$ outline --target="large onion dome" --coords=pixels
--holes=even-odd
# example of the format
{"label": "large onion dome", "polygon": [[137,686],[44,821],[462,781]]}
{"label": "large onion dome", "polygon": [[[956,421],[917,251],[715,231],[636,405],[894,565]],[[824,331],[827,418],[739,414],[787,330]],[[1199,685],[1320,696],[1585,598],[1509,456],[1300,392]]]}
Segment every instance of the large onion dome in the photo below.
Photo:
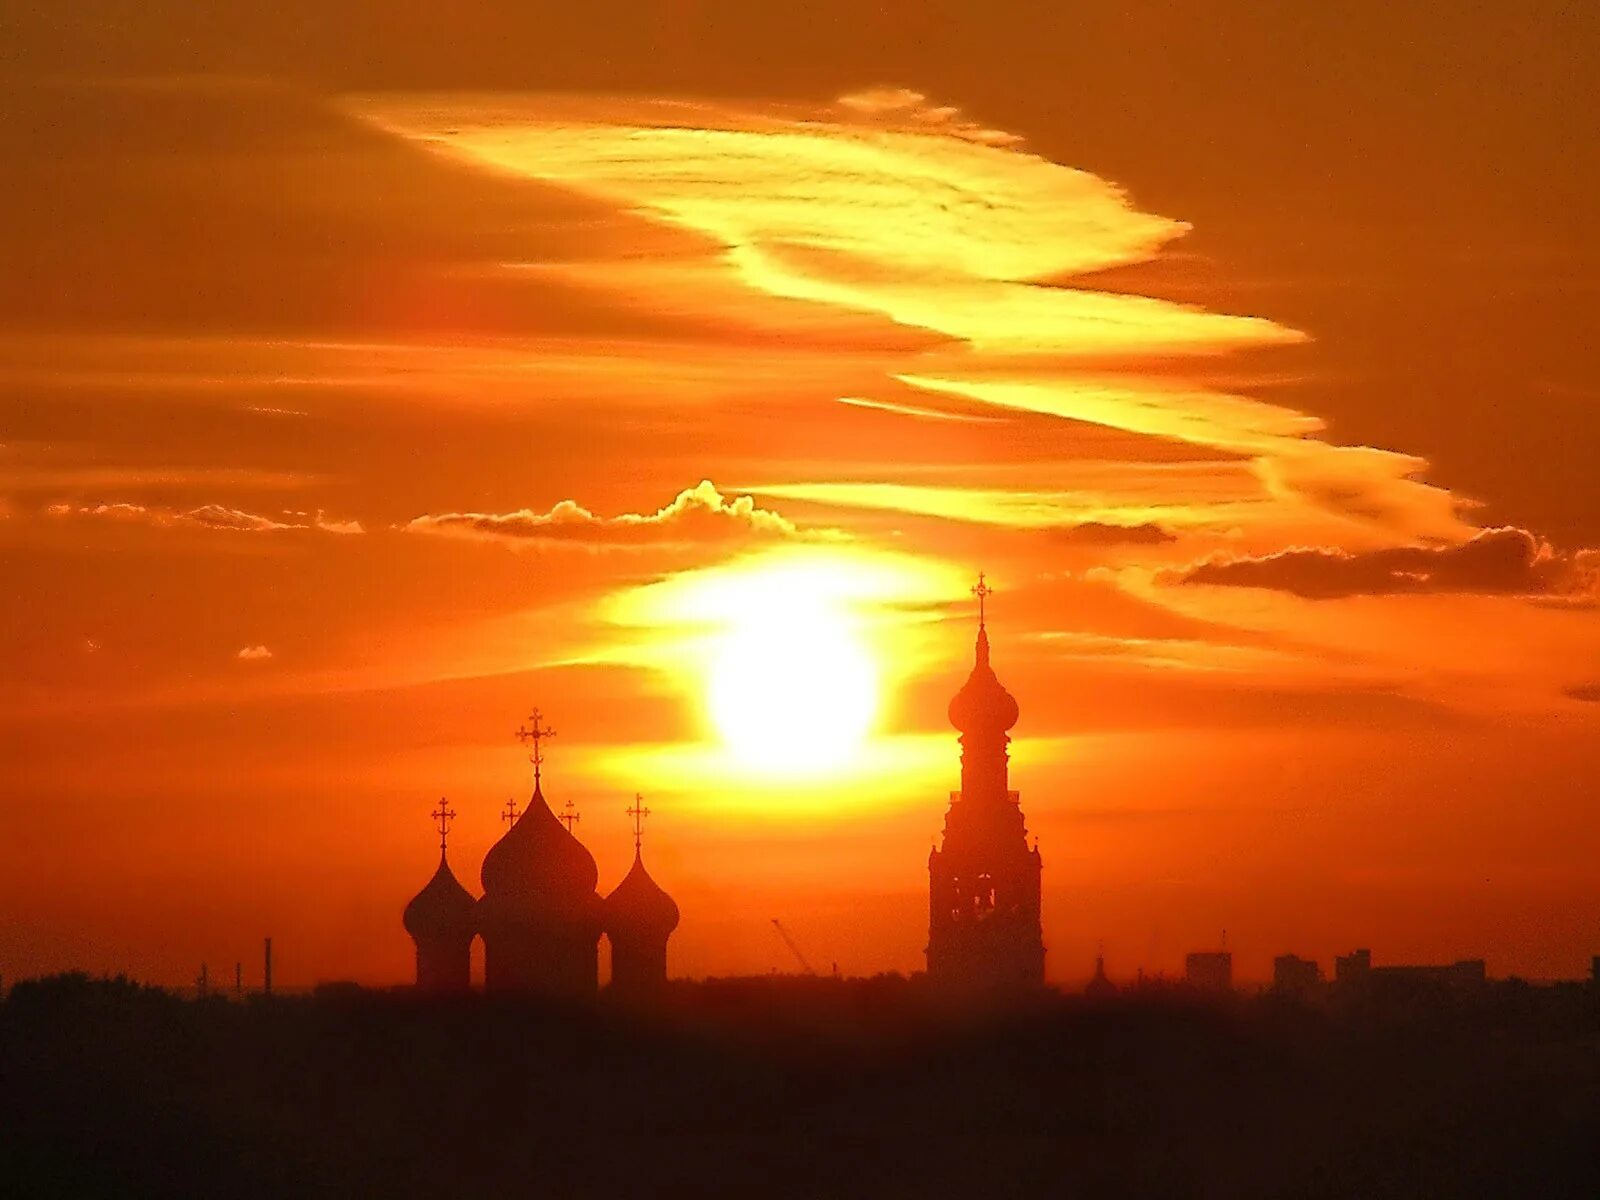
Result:
{"label": "large onion dome", "polygon": [[537,785],[527,808],[510,829],[486,854],[480,874],[485,894],[479,904],[479,925],[504,921],[518,924],[598,926],[600,899],[596,891],[598,871],[593,857],[553,813]]}
{"label": "large onion dome", "polygon": [[989,645],[986,629],[980,626],[975,647],[975,665],[967,680],[948,705],[948,716],[953,726],[964,733],[1003,733],[1014,725],[1019,715],[1019,705],[999,681],[990,664]]}
{"label": "large onion dome", "polygon": [[650,876],[637,849],[633,866],[625,877],[604,901],[604,930],[614,941],[620,938],[666,938],[676,929],[680,919],[680,911],[676,903]]}
{"label": "large onion dome", "polygon": [[475,899],[455,877],[447,861],[445,853],[441,850],[439,866],[427,885],[408,903],[403,914],[403,923],[407,932],[419,942],[460,937],[469,941],[475,931]]}

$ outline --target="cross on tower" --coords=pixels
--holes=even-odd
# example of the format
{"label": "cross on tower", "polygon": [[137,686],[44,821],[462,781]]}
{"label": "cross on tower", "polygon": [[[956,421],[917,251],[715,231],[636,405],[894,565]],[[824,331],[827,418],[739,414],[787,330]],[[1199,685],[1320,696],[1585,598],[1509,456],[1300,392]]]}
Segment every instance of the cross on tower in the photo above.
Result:
{"label": "cross on tower", "polygon": [[642,832],[643,820],[650,815],[651,810],[642,804],[642,795],[636,793],[633,804],[624,811],[633,819],[636,854],[640,852],[642,840]]}
{"label": "cross on tower", "polygon": [[440,839],[440,847],[442,854],[446,848],[447,834],[450,822],[456,817],[455,811],[448,808],[446,799],[442,797],[436,810],[431,815],[437,823]]}
{"label": "cross on tower", "polygon": [[529,718],[529,726],[520,727],[515,734],[519,741],[533,744],[529,759],[534,768],[535,790],[539,789],[543,756],[541,743],[543,739],[556,736],[556,731],[542,725],[542,715],[539,709],[535,707]]}
{"label": "cross on tower", "polygon": [[509,797],[505,808],[502,813],[502,820],[510,826],[514,826],[518,816],[518,811],[516,802],[514,797]]}
{"label": "cross on tower", "polygon": [[986,583],[986,574],[980,570],[977,584],[971,589],[971,593],[978,598],[980,606],[980,628],[985,627],[986,611],[986,600],[995,590]]}

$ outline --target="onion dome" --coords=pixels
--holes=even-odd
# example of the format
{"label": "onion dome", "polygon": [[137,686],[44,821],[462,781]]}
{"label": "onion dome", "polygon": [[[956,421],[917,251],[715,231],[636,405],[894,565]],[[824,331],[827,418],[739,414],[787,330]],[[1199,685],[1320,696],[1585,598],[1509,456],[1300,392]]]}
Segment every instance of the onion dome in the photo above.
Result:
{"label": "onion dome", "polygon": [[652,878],[644,866],[640,854],[637,850],[633,866],[623,880],[604,900],[604,929],[610,937],[656,938],[665,939],[675,930],[680,920],[680,911],[676,903]]}
{"label": "onion dome", "polygon": [[1115,995],[1117,991],[1117,987],[1108,978],[1105,973],[1103,956],[1096,956],[1096,972],[1085,988],[1085,996],[1091,999],[1105,999]]}
{"label": "onion dome", "polygon": [[975,665],[967,680],[948,705],[948,716],[953,726],[964,733],[1003,733],[1014,725],[1019,716],[1019,705],[999,681],[990,664],[989,643],[985,627],[980,625],[975,648]]}
{"label": "onion dome", "polygon": [[403,912],[403,923],[407,932],[419,942],[455,937],[460,937],[470,941],[475,931],[475,899],[455,877],[448,864],[445,854],[441,851],[440,864],[429,882],[410,902]]}
{"label": "onion dome", "polygon": [[485,894],[479,904],[480,922],[507,921],[532,924],[597,923],[600,899],[596,891],[598,871],[593,857],[553,813],[537,785],[527,809],[485,856],[480,874]]}

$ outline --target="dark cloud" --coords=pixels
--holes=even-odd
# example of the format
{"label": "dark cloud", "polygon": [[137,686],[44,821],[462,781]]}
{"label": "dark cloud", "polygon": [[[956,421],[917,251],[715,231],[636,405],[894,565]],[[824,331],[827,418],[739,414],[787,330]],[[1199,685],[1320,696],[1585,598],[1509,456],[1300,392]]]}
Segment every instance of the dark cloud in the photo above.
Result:
{"label": "dark cloud", "polygon": [[1569,686],[1564,690],[1564,694],[1570,698],[1581,701],[1600,703],[1600,682],[1591,682]]}
{"label": "dark cloud", "polygon": [[575,501],[564,499],[542,514],[527,509],[505,514],[452,513],[415,518],[404,527],[411,532],[452,535],[512,542],[555,543],[601,548],[717,543],[753,539],[787,539],[803,536],[793,523],[775,512],[757,507],[748,495],[728,499],[708,480],[683,491],[669,504],[652,514],[625,513],[612,517],[598,516]]}
{"label": "dark cloud", "polygon": [[1121,525],[1098,522],[1086,522],[1050,529],[1049,535],[1053,541],[1072,545],[1103,546],[1126,544],[1151,545],[1176,541],[1176,535],[1158,524],[1148,523]]}
{"label": "dark cloud", "polygon": [[1458,593],[1581,596],[1594,591],[1600,582],[1600,551],[1561,552],[1528,531],[1510,526],[1485,530],[1460,545],[1432,547],[1410,546],[1355,553],[1325,548],[1293,548],[1262,557],[1211,558],[1173,574],[1181,583],[1274,589],[1313,599],[1415,593]]}

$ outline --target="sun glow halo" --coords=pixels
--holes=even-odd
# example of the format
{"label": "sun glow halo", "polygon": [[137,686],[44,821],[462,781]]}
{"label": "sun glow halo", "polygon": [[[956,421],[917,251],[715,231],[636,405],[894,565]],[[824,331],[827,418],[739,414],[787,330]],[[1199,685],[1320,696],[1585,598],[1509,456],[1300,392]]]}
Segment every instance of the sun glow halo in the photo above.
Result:
{"label": "sun glow halo", "polygon": [[714,759],[696,762],[695,773],[703,782],[708,773],[769,785],[845,778],[882,759],[884,723],[896,685],[919,672],[928,654],[920,628],[949,596],[963,593],[965,576],[949,564],[890,552],[829,544],[765,548],[721,563],[676,574],[614,596],[605,613],[609,624],[630,635],[590,661],[620,661],[652,666],[689,687],[713,737]]}

